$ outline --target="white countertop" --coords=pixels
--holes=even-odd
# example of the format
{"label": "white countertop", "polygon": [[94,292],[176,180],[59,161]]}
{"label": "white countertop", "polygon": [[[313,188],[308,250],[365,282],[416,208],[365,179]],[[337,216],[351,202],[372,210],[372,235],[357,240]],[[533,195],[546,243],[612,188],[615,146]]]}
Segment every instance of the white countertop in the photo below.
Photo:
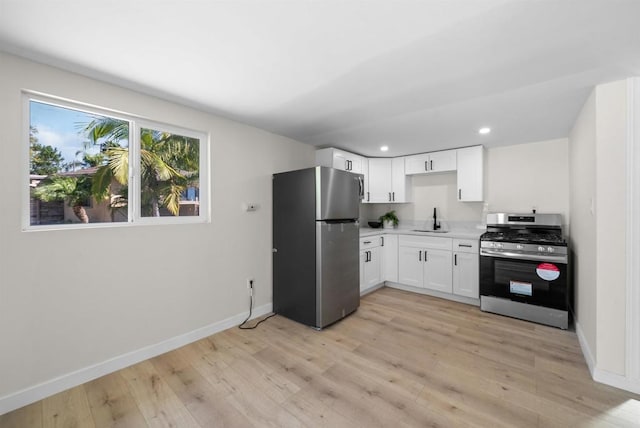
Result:
{"label": "white countertop", "polygon": [[442,232],[418,232],[409,228],[402,228],[402,227],[391,229],[360,227],[360,237],[364,237],[385,234],[407,235],[430,236],[447,238],[466,239],[472,239],[476,240],[479,239],[480,235],[485,232],[485,229],[459,228],[453,228],[444,233]]}

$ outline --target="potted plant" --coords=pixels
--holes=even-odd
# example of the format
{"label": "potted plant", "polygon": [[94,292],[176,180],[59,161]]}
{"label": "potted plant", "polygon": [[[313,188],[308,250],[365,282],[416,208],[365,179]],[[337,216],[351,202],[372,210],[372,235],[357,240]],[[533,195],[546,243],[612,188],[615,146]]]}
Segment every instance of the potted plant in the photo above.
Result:
{"label": "potted plant", "polygon": [[398,225],[399,220],[395,212],[395,210],[393,210],[386,213],[379,217],[380,222],[384,223],[383,224],[383,228],[391,229]]}

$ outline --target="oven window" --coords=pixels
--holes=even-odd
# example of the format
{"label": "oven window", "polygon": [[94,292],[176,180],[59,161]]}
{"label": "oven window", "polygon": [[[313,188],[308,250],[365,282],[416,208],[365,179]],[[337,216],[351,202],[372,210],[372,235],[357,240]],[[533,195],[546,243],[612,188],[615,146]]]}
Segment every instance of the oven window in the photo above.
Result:
{"label": "oven window", "polygon": [[[481,257],[480,277],[480,289],[481,295],[500,297],[525,303],[565,310],[568,308],[568,296],[567,265],[553,265],[534,261],[494,258],[495,257]],[[550,272],[546,270],[552,266],[558,272]],[[544,268],[542,275],[537,271]]]}
{"label": "oven window", "polygon": [[495,280],[497,283],[509,285],[512,289],[513,283],[531,284],[533,290],[544,292],[549,292],[549,283],[538,276],[536,272],[537,263],[517,262],[502,260],[497,260],[495,263]]}

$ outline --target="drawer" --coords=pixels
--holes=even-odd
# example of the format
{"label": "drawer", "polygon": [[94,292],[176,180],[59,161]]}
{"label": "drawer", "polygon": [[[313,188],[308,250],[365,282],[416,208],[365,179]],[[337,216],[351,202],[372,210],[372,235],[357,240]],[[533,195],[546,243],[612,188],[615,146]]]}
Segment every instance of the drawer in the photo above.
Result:
{"label": "drawer", "polygon": [[452,250],[452,239],[450,238],[426,236],[406,235],[400,235],[399,240],[399,246],[412,247],[424,249],[436,249],[450,251]]}
{"label": "drawer", "polygon": [[474,253],[478,254],[479,250],[479,240],[461,239],[453,239],[453,252]]}
{"label": "drawer", "polygon": [[375,235],[371,236],[365,237],[360,238],[360,250],[364,250],[381,246],[383,245],[383,240],[385,238],[381,235]]}

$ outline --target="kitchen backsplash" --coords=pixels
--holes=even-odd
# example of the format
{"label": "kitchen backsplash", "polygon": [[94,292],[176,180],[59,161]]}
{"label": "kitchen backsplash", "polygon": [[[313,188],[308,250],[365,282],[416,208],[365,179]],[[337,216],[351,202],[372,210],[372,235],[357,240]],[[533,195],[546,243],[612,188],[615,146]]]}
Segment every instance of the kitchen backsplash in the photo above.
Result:
{"label": "kitchen backsplash", "polygon": [[433,209],[436,208],[438,218],[444,221],[463,222],[481,222],[483,207],[483,202],[459,202],[456,197],[457,193],[456,175],[453,173],[413,176],[412,187],[413,194],[411,203],[393,204],[361,204],[361,221],[367,221],[374,220],[383,214],[391,210],[395,210],[401,222],[409,224],[418,224],[433,220]]}

